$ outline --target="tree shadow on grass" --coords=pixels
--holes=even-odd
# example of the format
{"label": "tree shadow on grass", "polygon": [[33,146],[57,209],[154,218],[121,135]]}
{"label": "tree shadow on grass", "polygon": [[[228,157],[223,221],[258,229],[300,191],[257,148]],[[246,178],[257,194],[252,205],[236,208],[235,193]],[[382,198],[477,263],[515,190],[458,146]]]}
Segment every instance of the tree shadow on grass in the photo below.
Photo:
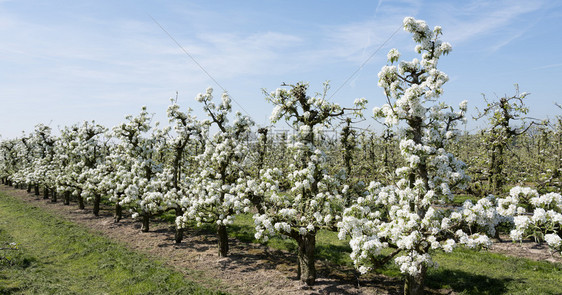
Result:
{"label": "tree shadow on grass", "polygon": [[442,268],[438,268],[428,273],[427,280],[427,286],[433,288],[438,289],[444,287],[451,289],[456,293],[471,294],[506,294],[507,290],[507,284],[514,279],[509,278],[499,279],[487,276],[475,274],[457,270],[449,270]]}
{"label": "tree shadow on grass", "polygon": [[316,255],[318,258],[326,260],[339,265],[344,265],[348,264],[348,266],[353,266],[347,263],[350,259],[349,257],[351,250],[349,246],[329,245],[316,245]]}
{"label": "tree shadow on grass", "polygon": [[20,292],[24,290],[20,287],[18,287],[8,286],[4,285],[2,276],[0,276],[0,295],[9,294],[15,294],[18,292]]}

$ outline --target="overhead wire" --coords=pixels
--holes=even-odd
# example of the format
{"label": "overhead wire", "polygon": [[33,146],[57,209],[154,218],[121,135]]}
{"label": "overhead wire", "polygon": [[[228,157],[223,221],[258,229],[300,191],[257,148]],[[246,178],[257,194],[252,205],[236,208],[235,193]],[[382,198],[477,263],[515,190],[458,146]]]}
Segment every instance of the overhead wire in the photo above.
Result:
{"label": "overhead wire", "polygon": [[[329,101],[360,71],[361,71],[372,58],[394,37],[403,26],[401,23],[397,28],[372,54],[370,54],[368,58],[344,81],[331,95],[328,99]],[[225,92],[228,91],[203,67],[180,43],[153,17],[152,15],[148,14],[155,24],[177,45],[198,67],[220,88]],[[231,95],[229,95],[233,102],[234,102],[248,115],[250,115],[244,108],[241,104],[236,101]]]}
{"label": "overhead wire", "polygon": [[329,98],[329,100],[333,98],[359,71],[361,71],[366,64],[388,43],[398,32],[403,26],[401,23],[396,30],[374,51],[353,73],[343,82]]}
{"label": "overhead wire", "polygon": [[[178,47],[197,65],[214,83],[226,93],[228,93],[228,91],[209,73],[191,54],[172,36],[152,15],[148,14],[148,15],[153,21]],[[244,109],[242,105],[237,102],[232,95],[229,94],[229,96],[233,102],[237,104],[249,117],[251,115]]]}

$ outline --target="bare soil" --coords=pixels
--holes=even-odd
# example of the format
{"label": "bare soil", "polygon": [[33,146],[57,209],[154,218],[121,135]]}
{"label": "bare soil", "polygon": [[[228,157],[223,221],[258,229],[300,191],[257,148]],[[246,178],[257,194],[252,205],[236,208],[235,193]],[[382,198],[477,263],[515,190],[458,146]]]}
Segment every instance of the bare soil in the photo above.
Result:
{"label": "bare soil", "polygon": [[[209,288],[236,294],[388,294],[402,294],[402,283],[400,279],[373,274],[358,279],[354,271],[323,261],[317,261],[318,278],[314,286],[309,287],[296,279],[296,256],[292,253],[272,249],[260,244],[246,243],[230,238],[229,243],[230,247],[229,256],[224,258],[218,257],[217,240],[214,235],[195,229],[188,229],[181,244],[174,243],[174,227],[165,221],[151,220],[150,231],[146,233],[140,232],[140,223],[126,217],[118,223],[114,223],[111,208],[101,208],[99,217],[94,216],[89,208],[82,210],[76,208],[76,203],[66,207],[62,202],[53,203],[25,191],[2,185],[0,190],[53,213],[107,236],[133,250],[143,253],[164,263],[182,272],[190,280]],[[560,253],[552,254],[547,246],[528,241],[521,243],[512,243],[505,238],[503,242],[494,243],[490,251],[519,257],[556,262],[562,262]],[[435,294],[453,294],[451,290],[427,290]]]}
{"label": "bare soil", "polygon": [[525,258],[537,261],[545,261],[562,263],[562,258],[559,252],[552,251],[546,243],[539,244],[532,240],[523,240],[521,243],[517,242],[512,242],[508,236],[501,236],[502,241],[494,241],[489,251],[506,255]]}

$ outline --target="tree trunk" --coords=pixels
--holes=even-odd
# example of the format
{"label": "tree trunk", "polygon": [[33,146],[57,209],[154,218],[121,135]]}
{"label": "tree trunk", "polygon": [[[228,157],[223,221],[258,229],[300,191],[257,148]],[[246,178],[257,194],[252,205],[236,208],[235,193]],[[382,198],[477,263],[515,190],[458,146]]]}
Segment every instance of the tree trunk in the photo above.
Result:
{"label": "tree trunk", "polygon": [[64,205],[70,205],[71,192],[69,191],[65,191],[64,194]]}
{"label": "tree trunk", "polygon": [[27,193],[31,193],[32,188],[31,184],[27,184]]}
{"label": "tree trunk", "polygon": [[424,290],[425,280],[427,269],[425,265],[422,265],[420,273],[414,276],[408,274],[405,279],[404,292],[405,295],[420,295],[424,294]]}
{"label": "tree trunk", "polygon": [[499,145],[497,150],[497,154],[496,159],[494,170],[494,176],[495,178],[493,184],[493,190],[496,195],[500,194],[503,187],[503,145]]}
{"label": "tree trunk", "polygon": [[495,147],[492,152],[490,164],[491,180],[491,185],[492,193],[496,194],[496,195],[500,194],[503,186],[503,145],[500,144]]}
{"label": "tree trunk", "polygon": [[148,232],[149,230],[149,222],[150,218],[149,213],[144,212],[142,216],[142,224],[141,231],[144,232]]}
{"label": "tree trunk", "polygon": [[43,199],[48,199],[49,197],[49,190],[46,186],[44,189],[44,192]]}
{"label": "tree trunk", "polygon": [[114,218],[114,223],[118,223],[122,218],[122,207],[119,203],[119,201],[117,201],[115,205]]}
{"label": "tree trunk", "polygon": [[94,198],[93,210],[93,214],[96,216],[99,216],[100,205],[101,199],[101,195],[97,193],[95,193]]}
{"label": "tree trunk", "polygon": [[298,266],[297,277],[303,282],[310,286],[314,284],[316,279],[315,258],[315,248],[316,232],[308,232],[304,235],[299,235],[296,239],[298,246]]}
{"label": "tree trunk", "polygon": [[79,209],[83,210],[85,208],[84,201],[83,197],[80,194],[78,197]]}
{"label": "tree trunk", "polygon": [[39,196],[40,194],[39,185],[35,184],[34,187],[34,192],[36,196]]}
{"label": "tree trunk", "polygon": [[[175,239],[175,243],[178,244],[183,240],[183,228],[180,228],[176,223]],[[178,205],[175,209],[176,218],[183,215],[183,211]]]}
{"label": "tree trunk", "polygon": [[217,226],[218,239],[219,257],[226,257],[228,254],[229,247],[228,242],[228,236],[226,228],[226,226],[222,224]]}
{"label": "tree trunk", "polygon": [[56,190],[53,189],[51,193],[51,202],[56,203],[57,201],[57,194]]}

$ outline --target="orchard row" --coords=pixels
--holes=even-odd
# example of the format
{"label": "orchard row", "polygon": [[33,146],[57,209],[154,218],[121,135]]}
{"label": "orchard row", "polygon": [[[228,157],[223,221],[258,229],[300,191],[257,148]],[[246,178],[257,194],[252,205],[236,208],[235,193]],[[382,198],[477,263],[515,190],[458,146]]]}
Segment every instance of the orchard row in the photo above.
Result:
{"label": "orchard row", "polygon": [[[551,169],[532,179],[542,183],[543,195],[532,189],[516,185],[504,199],[499,197],[510,181],[507,155],[516,143],[527,142],[529,130],[537,130],[538,124],[532,122],[516,128],[511,125],[528,111],[523,103],[525,92],[491,102],[480,115],[490,119],[490,129],[479,135],[463,134],[458,126],[465,121],[466,100],[456,110],[438,99],[449,77],[437,68],[439,58],[451,51],[451,45],[440,40],[441,27],[430,29],[426,23],[412,18],[404,18],[404,27],[412,36],[421,59],[400,62],[400,53],[395,48],[388,53],[389,63],[379,72],[379,85],[385,92],[389,103],[373,110],[374,117],[386,126],[385,134],[375,138],[374,133],[353,128],[353,119],[362,117],[367,101],[359,98],[351,107],[344,107],[326,100],[327,84],[323,93],[313,96],[307,94],[308,84],[288,85],[265,95],[273,107],[271,122],[286,121],[296,132],[275,138],[265,127],[252,131],[254,123],[249,117],[233,112],[230,98],[225,92],[218,101],[210,88],[196,98],[208,117],[203,120],[196,118],[190,109],[183,111],[174,99],[167,110],[170,127],[161,127],[153,122],[146,108],[110,129],[90,121],[65,127],[59,136],[52,136],[50,126],[39,125],[27,136],[0,142],[0,175],[3,183],[40,190],[54,201],[60,196],[67,205],[73,197],[83,209],[85,201],[93,203],[93,211],[97,216],[102,198],[107,198],[115,207],[115,223],[120,221],[124,209],[142,221],[142,231],[148,231],[151,217],[173,210],[176,215],[176,243],[182,242],[184,228],[193,224],[212,224],[216,226],[219,256],[228,255],[227,228],[239,213],[254,214],[256,240],[265,240],[274,235],[294,239],[298,245],[298,279],[312,285],[316,279],[315,260],[316,233],[321,229],[338,231],[340,239],[349,239],[355,265],[362,273],[393,260],[405,276],[405,294],[422,294],[427,268],[433,265],[431,254],[435,251],[449,252],[461,245],[471,248],[489,247],[499,225],[511,227],[510,236],[516,241],[531,236],[562,252],[562,197],[560,193],[560,121],[553,129],[542,123],[544,132],[559,137],[544,143],[542,150],[554,154],[532,169],[539,170],[553,162]],[[484,197],[455,206],[455,193],[467,192]],[[339,142],[326,140],[324,130],[343,125]],[[490,186],[472,186],[467,170],[486,181]],[[484,156],[476,156],[467,145],[485,145]],[[474,159],[489,159],[485,163]]]}

